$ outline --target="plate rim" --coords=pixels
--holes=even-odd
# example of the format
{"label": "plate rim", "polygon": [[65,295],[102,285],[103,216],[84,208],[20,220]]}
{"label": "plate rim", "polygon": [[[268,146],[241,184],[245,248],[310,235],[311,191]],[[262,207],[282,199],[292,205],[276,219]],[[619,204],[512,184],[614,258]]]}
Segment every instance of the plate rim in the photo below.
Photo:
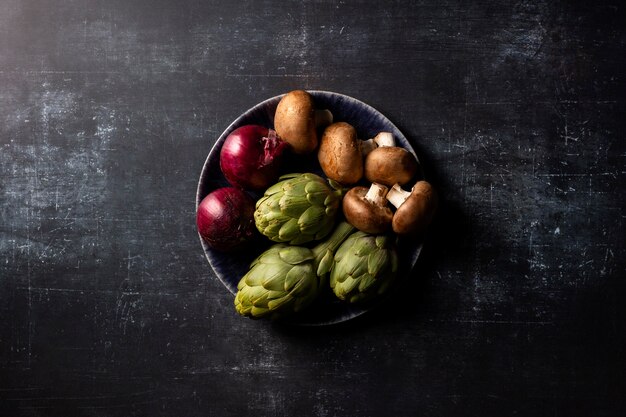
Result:
{"label": "plate rim", "polygon": [[[215,141],[208,154],[204,162],[199,178],[196,190],[194,216],[201,201],[201,191],[205,183],[205,179],[210,168],[209,163],[216,153],[221,151],[221,145],[218,150],[218,145],[222,144],[227,136],[235,129],[238,124],[251,113],[266,106],[270,103],[278,100],[288,93],[285,93],[273,96],[259,102],[246,110],[237,117],[226,127]],[[315,97],[315,95],[322,95],[333,96],[352,101],[363,107],[369,112],[380,116],[401,135],[403,140],[409,147],[408,151],[412,153],[418,162],[419,173],[424,177],[423,168],[415,151],[412,145],[401,130],[386,116],[381,112],[372,106],[360,100],[348,95],[326,90],[312,90],[306,89],[306,91]],[[322,322],[300,322],[288,320],[284,322],[300,326],[314,326],[314,327],[340,324],[361,316],[369,312],[382,302],[375,305],[366,307],[360,310]],[[225,281],[218,272],[209,255],[209,248],[195,227],[205,256],[215,275],[221,283],[232,295],[236,295],[236,286],[232,289],[227,281]],[[415,266],[423,250],[424,242],[422,239],[416,247],[410,260],[407,264],[407,272],[410,272]]]}

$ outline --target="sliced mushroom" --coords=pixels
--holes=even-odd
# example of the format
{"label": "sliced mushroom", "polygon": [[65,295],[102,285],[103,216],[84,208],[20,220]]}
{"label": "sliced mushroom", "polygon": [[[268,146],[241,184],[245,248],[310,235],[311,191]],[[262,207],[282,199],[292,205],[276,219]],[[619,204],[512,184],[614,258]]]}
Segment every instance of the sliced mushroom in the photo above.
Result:
{"label": "sliced mushroom", "polygon": [[370,152],[365,159],[364,168],[364,174],[366,179],[371,182],[377,182],[390,187],[397,183],[403,185],[409,182],[413,178],[417,171],[418,167],[417,161],[414,155],[402,147],[388,146],[383,146],[375,149]]}
{"label": "sliced mushroom", "polygon": [[379,184],[372,184],[370,188],[360,186],[354,187],[347,192],[343,199],[343,212],[346,219],[351,225],[364,232],[374,234],[380,234],[389,231],[393,217],[393,213],[387,204],[386,196],[388,188]]}
{"label": "sliced mushroom", "polygon": [[315,110],[312,96],[307,92],[303,90],[295,90],[286,94],[280,101],[275,112],[274,127],[280,138],[289,143],[295,153],[300,154],[310,153],[316,149],[318,144],[317,129],[320,125],[328,124],[332,122],[332,114],[327,110]]}
{"label": "sliced mushroom", "polygon": [[391,204],[397,208],[392,221],[392,230],[399,235],[406,235],[422,233],[431,222],[438,205],[438,197],[431,184],[425,181],[418,181],[414,186],[410,192],[402,189],[399,184],[395,184],[388,192],[386,198]]}

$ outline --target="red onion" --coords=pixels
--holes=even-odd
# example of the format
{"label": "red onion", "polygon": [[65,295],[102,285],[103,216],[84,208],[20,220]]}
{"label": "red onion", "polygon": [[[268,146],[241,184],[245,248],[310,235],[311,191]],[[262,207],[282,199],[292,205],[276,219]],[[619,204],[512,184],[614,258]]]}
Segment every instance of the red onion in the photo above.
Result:
{"label": "red onion", "polygon": [[197,210],[197,226],[199,233],[205,242],[212,248],[224,252],[228,252],[242,247],[254,237],[256,230],[253,215],[255,208],[255,201],[245,192],[235,187],[224,187],[216,190],[207,195],[200,203]]}
{"label": "red onion", "polygon": [[278,177],[281,160],[285,149],[288,145],[277,136],[275,131],[259,125],[245,125],[234,130],[226,139],[220,152],[220,166],[223,173],[230,184],[236,187],[255,190],[262,190],[275,183]]}

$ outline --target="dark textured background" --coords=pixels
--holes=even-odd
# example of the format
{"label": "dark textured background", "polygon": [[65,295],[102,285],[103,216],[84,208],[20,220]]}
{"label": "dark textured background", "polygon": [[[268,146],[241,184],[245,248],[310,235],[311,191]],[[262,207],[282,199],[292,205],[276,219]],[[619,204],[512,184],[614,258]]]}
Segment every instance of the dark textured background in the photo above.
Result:
{"label": "dark textured background", "polygon": [[[625,416],[625,263],[626,79],[624,8],[616,2],[508,1],[259,1],[1,0],[0,17],[0,415],[169,416],[311,415],[316,416],[512,416]],[[201,167],[216,137],[241,113],[261,100],[297,88],[324,89],[351,95],[377,108],[401,128],[419,153],[427,173],[442,195],[443,205],[408,288],[383,310],[341,326],[317,329],[294,329],[240,318],[234,313],[231,295],[212,274],[196,236],[194,196]]]}

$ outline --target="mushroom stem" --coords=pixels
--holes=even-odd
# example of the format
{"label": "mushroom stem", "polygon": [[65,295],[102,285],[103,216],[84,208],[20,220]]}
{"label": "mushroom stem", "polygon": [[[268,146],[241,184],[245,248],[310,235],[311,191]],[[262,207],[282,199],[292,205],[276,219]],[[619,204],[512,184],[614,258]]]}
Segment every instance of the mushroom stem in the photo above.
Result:
{"label": "mushroom stem", "polygon": [[403,190],[399,184],[395,184],[387,193],[386,198],[394,207],[399,208],[406,200],[411,194],[411,192]]}
{"label": "mushroom stem", "polygon": [[333,123],[333,115],[329,110],[325,109],[315,109],[314,114],[315,124],[316,128],[324,127]]}
{"label": "mushroom stem", "polygon": [[387,194],[388,188],[382,184],[372,183],[367,193],[364,198],[368,201],[377,206],[383,206],[386,204],[385,197]]}
{"label": "mushroom stem", "polygon": [[373,139],[373,140],[378,146],[379,147],[391,147],[395,146],[395,141],[392,133],[388,132],[379,132]]}
{"label": "mushroom stem", "polygon": [[392,134],[389,132],[380,132],[373,138],[365,140],[361,140],[361,152],[364,159],[370,152],[378,147],[391,147],[395,146],[395,141]]}
{"label": "mushroom stem", "polygon": [[360,144],[361,146],[361,153],[363,157],[366,157],[372,150],[376,149],[378,145],[376,143],[373,138],[371,139],[365,140],[361,140]]}

